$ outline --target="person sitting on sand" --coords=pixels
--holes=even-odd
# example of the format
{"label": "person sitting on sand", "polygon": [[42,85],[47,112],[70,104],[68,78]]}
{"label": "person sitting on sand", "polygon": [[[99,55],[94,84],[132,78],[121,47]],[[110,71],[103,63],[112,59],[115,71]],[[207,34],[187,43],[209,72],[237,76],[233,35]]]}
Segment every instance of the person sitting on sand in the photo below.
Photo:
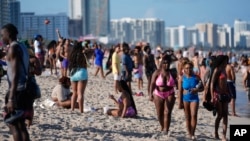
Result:
{"label": "person sitting on sand", "polygon": [[117,109],[109,109],[107,112],[108,115],[112,115],[112,116],[125,118],[126,117],[136,117],[137,113],[137,111],[135,103],[133,98],[132,93],[126,82],[127,81],[121,80],[118,83],[118,89],[121,94],[118,100],[115,99],[113,95],[110,95],[109,98],[113,100],[117,106],[119,108]]}
{"label": "person sitting on sand", "polygon": [[71,86],[70,78],[63,76],[59,79],[59,84],[56,85],[53,90],[51,96],[52,100],[58,104],[56,105],[66,108],[70,108],[71,104],[71,95],[72,93],[70,91],[70,84]]}

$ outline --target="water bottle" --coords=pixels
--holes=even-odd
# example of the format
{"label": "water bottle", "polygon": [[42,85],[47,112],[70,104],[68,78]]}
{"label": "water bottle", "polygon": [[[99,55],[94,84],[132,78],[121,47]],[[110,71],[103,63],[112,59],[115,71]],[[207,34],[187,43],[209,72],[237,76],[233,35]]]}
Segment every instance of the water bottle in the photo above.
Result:
{"label": "water bottle", "polygon": [[202,85],[202,82],[200,80],[199,82],[196,86],[197,89],[200,89]]}

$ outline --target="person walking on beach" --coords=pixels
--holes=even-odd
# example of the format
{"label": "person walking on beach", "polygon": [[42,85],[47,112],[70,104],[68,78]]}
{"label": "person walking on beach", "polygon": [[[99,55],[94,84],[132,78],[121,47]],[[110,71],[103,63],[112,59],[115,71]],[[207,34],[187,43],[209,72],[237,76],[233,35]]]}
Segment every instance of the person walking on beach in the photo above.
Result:
{"label": "person walking on beach", "polygon": [[9,124],[7,124],[13,136],[14,141],[29,141],[29,134],[26,127],[25,123],[25,119],[23,115],[25,111],[32,109],[32,101],[31,96],[27,95],[26,91],[26,87],[27,75],[29,63],[29,55],[26,47],[17,43],[17,37],[18,31],[16,27],[12,24],[7,24],[2,27],[1,32],[1,36],[4,44],[9,45],[6,57],[7,63],[7,79],[9,86],[9,90],[5,98],[5,110],[6,114],[3,120]]}
{"label": "person walking on beach", "polygon": [[215,61],[214,64],[214,70],[212,75],[210,87],[210,91],[212,92],[211,99],[211,101],[215,106],[217,112],[217,116],[215,120],[215,138],[219,140],[219,136],[218,132],[219,126],[221,119],[223,119],[223,135],[222,140],[225,141],[226,141],[226,137],[228,120],[228,104],[230,101],[230,95],[227,83],[226,67],[228,63],[228,56],[224,55],[220,55],[218,56],[217,56]]}
{"label": "person walking on beach", "polygon": [[139,90],[140,92],[137,93],[142,93],[141,90],[142,90],[143,86],[143,54],[141,50],[141,46],[136,46],[134,50],[134,54],[133,58],[134,64],[134,68],[133,73],[134,71],[134,77],[137,81],[138,92]]}
{"label": "person walking on beach", "polygon": [[109,51],[109,55],[106,63],[106,69],[109,70],[105,73],[105,77],[107,77],[107,74],[108,76],[111,72],[112,74],[112,56],[114,52],[115,48],[114,44],[110,49]]}
{"label": "person walking on beach", "polygon": [[194,65],[193,69],[195,70],[193,70],[194,74],[199,75],[200,75],[200,71],[199,60],[199,56],[198,52],[195,52],[194,54],[194,58],[193,56],[192,61]]}
{"label": "person walking on beach", "polygon": [[243,85],[246,91],[246,93],[248,97],[248,102],[250,105],[250,67],[248,67],[246,72],[244,73],[243,80]]}
{"label": "person walking on beach", "polygon": [[235,109],[236,95],[236,89],[235,85],[236,77],[234,69],[233,64],[232,65],[229,61],[226,67],[227,82],[229,90],[229,92],[231,96],[231,106],[232,114],[230,115],[235,116],[239,116],[236,113]]}
{"label": "person walking on beach", "polygon": [[120,70],[121,72],[120,63],[120,61],[121,63],[119,54],[120,50],[120,44],[118,44],[117,46],[116,44],[115,50],[112,56],[112,72],[114,76],[114,85],[115,93],[118,94],[118,90],[117,88],[118,82],[120,79]]}
{"label": "person walking on beach", "polygon": [[183,103],[186,120],[186,124],[188,135],[190,139],[195,139],[195,131],[197,123],[198,110],[199,104],[199,99],[198,92],[202,92],[204,89],[204,87],[202,81],[199,76],[194,73],[193,68],[194,66],[192,62],[191,61],[187,61],[183,63],[183,68],[184,72],[183,76],[179,78],[179,84],[178,82],[180,103]]}
{"label": "person walking on beach", "polygon": [[40,63],[43,67],[44,69],[45,54],[43,47],[42,41],[43,43],[43,39],[42,35],[36,35],[35,37],[34,46],[35,54],[38,59],[39,59]]}
{"label": "person walking on beach", "polygon": [[62,52],[61,50],[60,56],[63,58],[62,63],[62,69],[61,67],[62,71],[62,76],[63,76],[67,77],[68,75],[69,60],[69,56],[71,52],[72,48],[71,50],[70,44],[70,40],[68,39],[64,39],[64,43],[62,47]]}
{"label": "person walking on beach", "polygon": [[132,91],[131,86],[132,76],[133,66],[133,62],[130,55],[129,54],[129,45],[127,43],[123,43],[122,46],[122,55],[121,59],[122,57],[121,61],[122,65],[121,78],[122,80],[126,81],[131,91]]}
{"label": "person walking on beach", "polygon": [[96,70],[94,76],[98,76],[97,75],[100,70],[101,77],[104,79],[105,79],[103,68],[103,64],[104,54],[105,53],[102,49],[102,47],[99,43],[99,45],[95,43],[94,46],[95,47],[94,54],[95,60]]}
{"label": "person walking on beach", "polygon": [[151,50],[150,46],[145,46],[144,49],[145,55],[144,53],[143,62],[145,68],[145,72],[148,82],[148,87],[147,85],[148,91],[148,96],[150,93],[150,89],[151,79],[154,72],[157,68],[156,64],[155,63],[154,56],[151,52]]}
{"label": "person walking on beach", "polygon": [[118,100],[115,99],[113,95],[110,95],[109,98],[114,101],[114,102],[118,108],[119,109],[108,109],[107,114],[110,115],[117,117],[123,117],[121,118],[132,117],[136,117],[137,113],[136,105],[135,104],[132,94],[131,90],[128,86],[126,81],[122,80],[121,79],[118,83],[117,87],[118,89],[121,94]]}
{"label": "person walking on beach", "polygon": [[47,49],[48,47],[48,58],[50,65],[50,70],[52,75],[53,73],[53,68],[55,71],[55,73],[53,74],[57,75],[56,59],[56,50],[57,42],[54,40],[53,40],[48,44]]}
{"label": "person walking on beach", "polygon": [[150,86],[149,100],[154,102],[155,104],[158,119],[161,127],[161,131],[165,134],[170,135],[169,129],[171,121],[171,117],[172,109],[173,109],[176,98],[175,97],[175,93],[174,89],[175,85],[175,81],[170,72],[169,69],[171,62],[171,56],[166,54],[164,54],[161,62],[159,68],[153,74]]}
{"label": "person walking on beach", "polygon": [[83,51],[88,52],[84,50],[81,43],[75,43],[73,48],[72,52],[69,57],[69,67],[71,84],[73,93],[71,99],[71,109],[73,112],[76,106],[76,102],[78,102],[80,112],[83,113],[83,109],[84,109],[83,105],[84,101],[84,94],[87,83],[88,78],[87,65],[87,61]]}

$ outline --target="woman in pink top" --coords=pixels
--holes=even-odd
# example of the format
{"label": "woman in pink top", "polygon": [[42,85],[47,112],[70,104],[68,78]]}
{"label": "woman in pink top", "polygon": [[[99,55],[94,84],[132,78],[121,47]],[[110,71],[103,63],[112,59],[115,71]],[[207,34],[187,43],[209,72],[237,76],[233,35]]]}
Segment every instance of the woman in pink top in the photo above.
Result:
{"label": "woman in pink top", "polygon": [[161,131],[166,134],[169,135],[169,130],[171,118],[171,113],[176,99],[174,89],[175,85],[175,81],[171,74],[170,73],[169,69],[171,61],[171,56],[166,54],[164,54],[161,61],[159,69],[154,72],[153,74],[151,83],[150,88],[150,93],[149,95],[150,101],[154,101],[157,113],[158,119],[160,123],[161,127]]}

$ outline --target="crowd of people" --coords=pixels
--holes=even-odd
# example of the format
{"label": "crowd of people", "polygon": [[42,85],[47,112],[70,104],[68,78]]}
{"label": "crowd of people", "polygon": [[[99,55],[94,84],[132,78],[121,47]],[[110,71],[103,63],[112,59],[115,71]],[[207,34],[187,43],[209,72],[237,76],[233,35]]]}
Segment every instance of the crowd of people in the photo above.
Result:
{"label": "crowd of people", "polygon": [[[235,83],[236,78],[235,71],[239,70],[235,57],[231,54],[214,54],[211,52],[205,57],[197,52],[193,52],[193,56],[189,55],[186,51],[179,50],[176,52],[171,49],[164,50],[160,47],[156,47],[156,52],[153,54],[149,43],[140,42],[133,48],[126,42],[114,45],[108,50],[108,58],[104,64],[104,56],[107,51],[103,49],[101,44],[95,43],[88,41],[75,41],[61,37],[59,30],[56,31],[58,37],[58,41],[53,40],[45,48],[42,35],[36,35],[33,42],[23,41],[18,41],[17,36],[18,32],[15,26],[10,23],[2,27],[1,32],[2,41],[6,45],[5,49],[0,51],[0,57],[2,58],[1,65],[7,65],[7,72],[4,74],[2,68],[0,77],[7,74],[7,78],[9,85],[9,92],[6,94],[4,119],[9,127],[16,141],[25,140],[29,140],[29,135],[26,127],[31,126],[34,111],[33,106],[34,99],[30,96],[25,94],[27,91],[25,85],[27,81],[27,76],[36,82],[35,76],[39,76],[45,68],[48,62],[51,75],[59,75],[58,83],[52,91],[51,98],[58,106],[70,109],[73,111],[77,108],[82,114],[84,111],[84,95],[86,87],[88,87],[88,67],[93,64],[96,68],[94,76],[100,75],[104,80],[111,73],[113,74],[114,86],[114,95],[110,94],[109,98],[116,104],[117,108],[113,109],[108,109],[105,113],[112,116],[126,118],[126,117],[135,118],[137,114],[136,101],[134,101],[133,96],[141,96],[145,95],[142,90],[143,86],[143,74],[146,74],[147,84],[147,95],[150,101],[154,102],[157,115],[161,128],[161,132],[170,136],[171,113],[176,102],[179,109],[184,109],[186,121],[187,134],[190,139],[195,139],[195,131],[197,123],[197,119],[200,99],[198,93],[203,93],[202,102],[205,108],[209,111],[213,111],[214,116],[216,116],[214,138],[219,138],[218,130],[221,119],[223,119],[223,134],[222,139],[226,140],[227,127],[228,123],[228,104],[231,103],[232,111],[231,115],[237,116],[235,109],[236,92]],[[244,77],[243,84],[248,93],[248,99],[250,103],[250,69],[247,68],[248,60],[243,55],[241,69]],[[132,88],[131,83],[134,79],[137,83],[137,88]],[[119,99],[115,99],[115,94],[120,94]],[[60,62],[60,67],[57,66],[57,62]],[[103,72],[106,67],[107,73]],[[59,74],[57,68],[62,72]]]}

